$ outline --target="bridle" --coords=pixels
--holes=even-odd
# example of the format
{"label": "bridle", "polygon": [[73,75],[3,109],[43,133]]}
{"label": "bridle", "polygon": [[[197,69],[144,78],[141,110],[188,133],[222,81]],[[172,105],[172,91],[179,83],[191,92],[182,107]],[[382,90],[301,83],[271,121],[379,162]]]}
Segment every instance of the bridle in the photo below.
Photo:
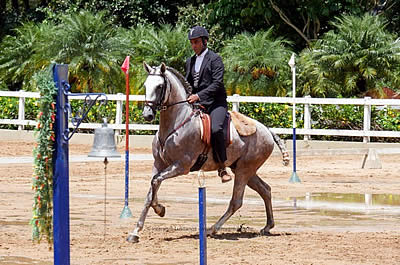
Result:
{"label": "bridle", "polygon": [[165,102],[165,95],[168,88],[169,92],[168,97],[171,93],[171,85],[169,81],[166,77],[165,74],[157,74],[153,73],[153,74],[150,73],[147,75],[158,76],[162,77],[164,81],[161,88],[161,94],[158,100],[156,101],[151,101],[145,100],[145,105],[151,108],[153,108],[153,107],[157,110],[164,111],[168,109],[166,108],[179,104],[188,102],[186,101],[188,100],[179,101],[174,103],[168,104],[163,104],[164,100]]}

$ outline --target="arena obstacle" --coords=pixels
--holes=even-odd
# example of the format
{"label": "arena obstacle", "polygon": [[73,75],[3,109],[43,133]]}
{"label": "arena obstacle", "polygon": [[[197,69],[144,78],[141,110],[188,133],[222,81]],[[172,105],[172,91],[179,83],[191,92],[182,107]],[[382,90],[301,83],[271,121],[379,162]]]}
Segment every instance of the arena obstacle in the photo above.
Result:
{"label": "arena obstacle", "polygon": [[[108,97],[103,93],[71,93],[68,81],[68,65],[64,64],[61,65],[57,64],[53,66],[53,78],[57,89],[56,108],[55,131],[55,139],[56,139],[53,164],[53,228],[54,250],[54,264],[70,265],[70,228],[69,205],[69,141],[87,115],[92,106],[98,101],[106,102]],[[69,122],[68,115],[71,107],[68,101],[68,96],[85,96],[86,98],[82,111],[79,111],[79,116],[73,118],[72,122],[75,127],[72,131],[69,130],[68,123]]]}
{"label": "arena obstacle", "polygon": [[206,195],[205,178],[204,173],[201,169],[198,174],[198,178],[199,186],[198,190],[199,204],[199,244],[200,254],[200,265],[206,265],[207,263],[207,244],[206,223]]}

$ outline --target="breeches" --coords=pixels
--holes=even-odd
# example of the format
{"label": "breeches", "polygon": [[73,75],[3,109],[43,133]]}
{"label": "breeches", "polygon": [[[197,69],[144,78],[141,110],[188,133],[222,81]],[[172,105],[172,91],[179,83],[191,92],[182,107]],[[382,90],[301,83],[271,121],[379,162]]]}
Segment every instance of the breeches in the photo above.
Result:
{"label": "breeches", "polygon": [[223,128],[227,112],[227,106],[216,106],[210,110],[211,124],[211,143],[213,148],[213,152],[214,160],[218,163],[224,163],[227,159],[225,142]]}

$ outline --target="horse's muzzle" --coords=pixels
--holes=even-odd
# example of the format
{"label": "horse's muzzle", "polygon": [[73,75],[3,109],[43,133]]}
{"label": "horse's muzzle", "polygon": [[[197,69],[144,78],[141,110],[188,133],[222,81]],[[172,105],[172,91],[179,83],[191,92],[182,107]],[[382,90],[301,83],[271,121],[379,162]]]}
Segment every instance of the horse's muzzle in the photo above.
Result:
{"label": "horse's muzzle", "polygon": [[147,121],[152,121],[155,117],[155,112],[153,108],[151,106],[147,105],[145,106],[144,106],[142,114],[143,118]]}

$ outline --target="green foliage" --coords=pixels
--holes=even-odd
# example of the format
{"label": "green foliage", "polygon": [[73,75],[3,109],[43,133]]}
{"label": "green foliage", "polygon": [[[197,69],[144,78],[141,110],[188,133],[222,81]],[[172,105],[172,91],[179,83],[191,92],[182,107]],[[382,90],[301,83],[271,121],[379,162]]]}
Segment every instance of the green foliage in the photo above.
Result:
{"label": "green foliage", "polygon": [[374,109],[372,112],[372,116],[371,118],[372,122],[371,126],[376,130],[387,130],[400,131],[400,111],[397,109],[393,109],[389,107],[390,108],[386,108],[379,110]]}
{"label": "green foliage", "polygon": [[[18,98],[12,97],[0,97],[0,119],[18,119],[18,108],[19,104],[18,102]],[[18,127],[14,125],[8,125],[4,124],[6,125],[0,125],[0,128],[5,129],[15,129]]]}
{"label": "green foliage", "polygon": [[178,25],[174,28],[170,25],[166,24],[157,29],[151,26],[144,26],[140,25],[127,32],[129,44],[132,49],[133,54],[131,63],[133,67],[132,71],[135,78],[133,81],[134,85],[134,93],[143,93],[143,83],[147,76],[147,72],[143,68],[143,61],[147,62],[150,66],[158,66],[163,62],[167,65],[174,68],[183,73],[185,61],[192,53],[190,45],[187,39],[187,29],[182,25]]}
{"label": "green foliage", "polygon": [[40,24],[36,25],[32,23],[26,23],[15,30],[15,36],[6,36],[0,45],[0,82],[7,84],[13,89],[21,88],[27,90],[32,90],[31,82],[33,74],[37,71],[45,68],[49,62],[45,55],[38,51],[43,46],[50,46],[47,48],[51,49],[50,37],[55,33],[55,27],[51,24]]}
{"label": "green foliage", "polygon": [[35,130],[37,145],[33,150],[34,164],[34,172],[32,180],[32,190],[34,191],[33,215],[30,223],[32,226],[32,239],[39,242],[45,237],[50,245],[53,240],[53,218],[53,174],[52,161],[54,149],[55,135],[54,129],[55,117],[55,98],[57,91],[49,68],[34,75],[35,84],[40,92],[41,97],[39,101],[39,112],[37,115],[37,120],[38,124]]}
{"label": "green foliage", "polygon": [[252,1],[230,0],[221,0],[217,1],[213,1],[206,6],[209,13],[208,20],[210,24],[219,24],[224,33],[229,37],[232,37],[237,34],[247,31],[254,33],[256,31],[268,27],[268,21],[264,18],[266,17],[270,18],[271,12],[266,1]]}
{"label": "green foliage", "polygon": [[[262,123],[270,128],[292,128],[292,106],[285,104],[261,103],[249,103],[243,104],[243,102],[240,106],[240,113],[244,114]],[[303,124],[298,124],[299,128]],[[302,111],[299,108],[298,111]],[[298,119],[297,122],[301,122]]]}
{"label": "green foliage", "polygon": [[61,23],[58,27],[56,41],[51,43],[52,47],[44,47],[48,52],[42,49],[43,54],[59,63],[65,63],[69,65],[70,81],[73,90],[85,92],[118,92],[117,88],[114,83],[115,80],[123,80],[123,74],[120,68],[120,64],[124,57],[125,52],[127,48],[119,38],[118,31],[107,18],[104,12],[93,14],[89,12],[82,12],[75,14],[61,17]]}
{"label": "green foliage", "polygon": [[206,8],[206,4],[201,4],[198,6],[191,5],[179,7],[178,20],[177,24],[182,26],[187,29],[186,36],[190,28],[197,25],[202,26],[208,30],[209,34],[209,39],[207,44],[209,48],[210,48],[217,52],[221,50],[224,45],[225,38],[226,35],[219,24],[209,23],[210,10]]}
{"label": "green foliage", "polygon": [[272,28],[267,31],[260,31],[252,35],[246,33],[237,35],[232,39],[227,41],[221,53],[224,60],[226,71],[225,77],[227,88],[231,93],[237,93],[250,95],[267,96],[285,96],[287,93],[286,89],[290,84],[290,69],[287,63],[290,57],[290,49],[286,47],[290,42],[280,38],[274,38]]}
{"label": "green foliage", "polygon": [[363,106],[347,105],[311,105],[311,113],[312,125],[312,129],[343,129],[358,130],[362,130],[363,126]]}
{"label": "green foliage", "polygon": [[[83,11],[88,11],[92,13],[105,12],[107,17],[111,20],[113,24],[127,28],[140,24],[145,24],[158,25],[166,23],[174,23],[176,19],[178,1],[158,1],[136,0],[127,1],[123,0],[115,0],[111,1],[105,0],[50,0],[48,5],[40,9],[46,16],[48,20],[58,20],[58,16],[61,14],[65,14],[69,15]],[[180,4],[185,5],[184,1]]]}
{"label": "green foliage", "polygon": [[398,87],[400,84],[398,81],[398,66],[400,62],[400,42],[395,40],[394,36],[385,30],[385,22],[381,17],[377,16],[364,15],[363,17],[345,16],[336,19],[332,24],[336,29],[327,33],[308,50],[306,50],[301,54],[299,76],[301,83],[301,90],[302,94],[309,94],[316,97],[335,97],[339,96],[350,97],[353,95],[361,95],[370,90],[380,90],[383,85],[391,87]]}

